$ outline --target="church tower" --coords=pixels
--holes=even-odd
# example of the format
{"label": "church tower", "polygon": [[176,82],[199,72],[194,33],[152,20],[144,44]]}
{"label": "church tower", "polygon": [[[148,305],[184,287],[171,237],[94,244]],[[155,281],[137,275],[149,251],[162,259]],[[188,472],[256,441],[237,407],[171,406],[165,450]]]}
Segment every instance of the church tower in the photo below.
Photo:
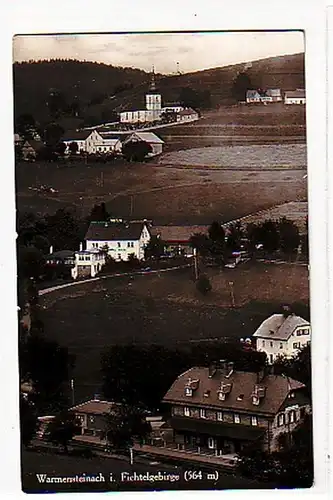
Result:
{"label": "church tower", "polygon": [[150,84],[149,89],[146,95],[146,109],[147,111],[151,111],[153,116],[153,119],[157,119],[160,117],[162,105],[162,97],[158,90],[156,86],[154,69],[153,67],[151,80]]}

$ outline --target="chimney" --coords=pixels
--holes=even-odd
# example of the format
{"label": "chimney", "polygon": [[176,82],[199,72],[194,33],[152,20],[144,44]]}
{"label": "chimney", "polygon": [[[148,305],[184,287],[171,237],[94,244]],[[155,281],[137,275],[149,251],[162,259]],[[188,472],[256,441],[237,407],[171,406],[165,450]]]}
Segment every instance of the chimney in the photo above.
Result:
{"label": "chimney", "polygon": [[286,319],[289,316],[293,314],[291,309],[290,305],[283,305],[282,308],[282,313]]}
{"label": "chimney", "polygon": [[215,373],[216,375],[217,367],[215,362],[213,362],[209,365],[208,372],[208,377],[210,378],[214,377]]}
{"label": "chimney", "polygon": [[50,254],[53,254],[53,247],[51,244],[49,251]]}
{"label": "chimney", "polygon": [[227,374],[224,376],[227,378],[229,378],[232,374],[234,370],[234,362],[228,362],[227,365]]}
{"label": "chimney", "polygon": [[83,243],[81,242],[79,248],[80,253],[83,249]]}
{"label": "chimney", "polygon": [[221,360],[219,360],[219,367],[218,365],[220,372],[221,370],[222,375],[226,375],[227,373],[228,368],[227,365],[227,360],[223,359]]}

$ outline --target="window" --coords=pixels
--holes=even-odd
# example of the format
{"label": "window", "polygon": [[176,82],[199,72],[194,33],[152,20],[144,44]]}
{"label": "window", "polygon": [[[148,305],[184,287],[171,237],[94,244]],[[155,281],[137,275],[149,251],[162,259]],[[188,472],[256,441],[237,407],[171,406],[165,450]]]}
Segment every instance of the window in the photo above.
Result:
{"label": "window", "polygon": [[90,423],[94,423],[95,421],[95,417],[94,416],[90,416],[89,419]]}
{"label": "window", "polygon": [[294,344],[293,342],[293,349],[298,349],[300,347],[300,343],[295,342]]}
{"label": "window", "polygon": [[200,418],[206,418],[206,410],[204,409],[200,409]]}
{"label": "window", "polygon": [[263,340],[262,343],[262,347],[265,347],[265,340]]}
{"label": "window", "polygon": [[283,414],[279,414],[278,417],[278,425],[279,427],[284,425],[285,423],[285,415]]}
{"label": "window", "polygon": [[184,407],[184,416],[185,416],[189,417],[190,415],[190,408],[188,407]]}
{"label": "window", "polygon": [[127,241],[127,247],[129,248],[131,246],[129,241],[128,243]]}
{"label": "window", "polygon": [[223,414],[220,410],[218,413],[217,411],[217,420],[219,421],[223,421]]}
{"label": "window", "polygon": [[280,349],[283,349],[283,343],[281,341],[280,345]]}
{"label": "window", "polygon": [[188,396],[192,396],[192,389],[190,387],[186,387],[185,390],[185,395]]}
{"label": "window", "polygon": [[90,259],[89,255],[88,257],[87,255],[85,258],[86,261],[89,261]]}
{"label": "window", "polygon": [[240,423],[240,415],[238,414],[234,414],[234,423],[238,423],[236,424]]}
{"label": "window", "polygon": [[121,254],[118,254],[118,260],[123,260],[121,258]]}
{"label": "window", "polygon": [[273,354],[268,355],[270,356],[270,363],[273,363]]}
{"label": "window", "polygon": [[251,425],[253,426],[257,426],[258,424],[257,416],[252,416],[251,419]]}
{"label": "window", "polygon": [[270,342],[270,347],[273,347],[273,341]]}
{"label": "window", "polygon": [[119,248],[121,247],[121,242],[117,242],[118,249]]}
{"label": "window", "polygon": [[207,442],[209,450],[210,449],[215,449],[216,445],[216,442],[214,438],[209,437]]}
{"label": "window", "polygon": [[293,410],[289,412],[289,423],[294,423],[296,420],[296,414],[295,410]]}

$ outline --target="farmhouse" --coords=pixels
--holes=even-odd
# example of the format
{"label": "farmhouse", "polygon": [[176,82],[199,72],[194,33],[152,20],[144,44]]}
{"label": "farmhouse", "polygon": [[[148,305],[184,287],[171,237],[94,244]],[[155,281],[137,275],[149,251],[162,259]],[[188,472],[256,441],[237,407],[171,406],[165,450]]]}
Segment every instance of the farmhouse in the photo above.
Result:
{"label": "farmhouse", "polygon": [[79,441],[94,442],[95,439],[100,444],[106,443],[106,424],[107,426],[106,416],[111,410],[115,403],[110,402],[97,399],[92,399],[69,409],[75,416],[81,427],[81,434],[74,437],[75,440]]}
{"label": "farmhouse", "polygon": [[96,149],[97,145],[103,144],[103,138],[96,130],[90,131],[92,130],[84,130],[80,131],[69,132],[64,136],[62,140],[67,146],[66,152],[70,151],[70,143],[76,143],[78,147],[78,153],[85,152],[89,154],[96,153]]}
{"label": "farmhouse", "polygon": [[36,158],[38,154],[44,146],[43,142],[39,140],[32,139],[28,141],[25,141],[22,147],[22,156],[24,160],[34,159]]}
{"label": "farmhouse", "polygon": [[122,142],[123,145],[129,142],[146,142],[151,146],[152,150],[148,155],[148,157],[152,157],[161,154],[163,150],[164,141],[162,139],[152,132],[142,132],[136,131],[131,134],[127,136]]}
{"label": "farmhouse", "polygon": [[188,122],[198,120],[199,116],[199,115],[196,111],[191,108],[186,108],[177,113],[177,122]]}
{"label": "farmhouse", "polygon": [[265,94],[266,96],[266,97],[270,98],[271,102],[281,102],[282,100],[282,98],[281,89],[267,89]]}
{"label": "farmhouse", "polygon": [[311,331],[309,322],[298,316],[288,311],[283,314],[274,314],[265,320],[259,327],[253,335],[256,340],[257,350],[266,353],[270,365],[275,361],[277,357],[283,355],[289,357],[297,354],[298,350],[310,342],[310,337]]}
{"label": "farmhouse", "polygon": [[201,225],[193,226],[186,226],[166,225],[164,226],[153,226],[151,229],[151,233],[161,239],[165,245],[165,253],[171,255],[193,256],[193,249],[190,245],[191,236],[198,234],[207,234],[208,230],[208,226]]}
{"label": "farmhouse", "polygon": [[150,240],[150,231],[146,222],[125,222],[121,220],[112,221],[91,222],[85,237],[86,246],[86,250],[91,252],[92,250],[101,249],[105,251],[113,258],[117,261],[127,261],[132,254],[141,261],[145,258],[144,251],[146,246]]}
{"label": "farmhouse", "polygon": [[99,249],[95,248],[90,250],[84,250],[80,249],[79,251],[75,253],[75,258],[73,266],[71,270],[71,275],[73,279],[83,278],[88,277],[94,277],[100,272],[102,268],[105,263],[105,253]]}
{"label": "farmhouse", "polygon": [[297,90],[290,91],[286,91],[285,94],[284,98],[284,102],[286,105],[295,104],[299,105],[306,104],[306,97],[305,90],[303,89],[295,89]]}
{"label": "farmhouse", "polygon": [[257,90],[247,90],[246,95],[246,102],[249,103],[257,103],[261,102],[261,96]]}
{"label": "farmhouse", "polygon": [[270,452],[279,450],[282,439],[296,428],[310,409],[310,402],[306,394],[304,384],[292,379],[288,379],[282,376],[269,374],[265,371],[258,373],[236,371],[232,362],[221,361],[219,365],[207,367],[193,367],[178,377],[164,396],[163,401],[170,407],[171,417],[170,423],[173,430],[173,442],[184,448],[193,449],[203,453],[214,450],[216,455],[226,455],[238,453],[244,446],[255,442],[258,449]]}

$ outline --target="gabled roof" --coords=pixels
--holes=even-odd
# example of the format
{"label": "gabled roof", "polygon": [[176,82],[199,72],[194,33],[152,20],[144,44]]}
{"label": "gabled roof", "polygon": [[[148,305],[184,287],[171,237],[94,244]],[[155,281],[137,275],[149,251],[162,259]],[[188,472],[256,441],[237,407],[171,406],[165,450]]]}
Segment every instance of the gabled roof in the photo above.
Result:
{"label": "gabled roof", "polygon": [[33,139],[25,141],[23,148],[27,148],[31,147],[32,148],[36,151],[37,151],[43,148],[44,147],[44,143],[41,141]]}
{"label": "gabled roof", "polygon": [[260,96],[259,92],[256,90],[247,90],[246,95],[247,98],[259,98]]}
{"label": "gabled roof", "polygon": [[286,316],[282,314],[273,314],[262,323],[253,335],[254,337],[258,337],[274,339],[279,340],[288,340],[297,327],[304,326],[309,326],[309,322],[302,318],[296,315],[292,314]]}
{"label": "gabled roof", "polygon": [[[218,369],[213,377],[209,379],[209,369],[205,367],[194,367],[189,370],[178,377],[166,394],[163,399],[163,403],[178,403],[191,406],[192,405],[203,407],[211,407],[218,410],[227,410],[253,412],[259,414],[275,415],[287,397],[290,391],[305,388],[304,384],[295,380],[279,375],[266,375],[259,384],[266,388],[265,395],[258,406],[252,403],[252,394],[257,383],[257,374],[252,372],[234,371],[229,378],[225,377],[224,372]],[[190,377],[193,380],[199,380],[198,387],[194,392],[192,396],[186,396],[184,389],[187,384]],[[218,392],[221,386],[221,382],[228,384],[232,383],[232,388],[225,400],[218,399]],[[244,397],[240,400],[236,399],[242,394]]]}
{"label": "gabled roof", "polygon": [[97,143],[96,141],[96,146],[113,146],[117,144],[119,142],[121,142],[119,138],[115,139],[116,138],[109,138],[103,137],[103,141]]}
{"label": "gabled roof", "polygon": [[126,138],[124,142],[128,140],[132,140],[133,136],[134,136],[140,140],[144,141],[148,143],[160,144],[164,144],[164,141],[155,134],[152,132],[143,132],[135,131]]}
{"label": "gabled roof", "polygon": [[63,141],[68,141],[85,140],[90,136],[93,131],[94,130],[83,130],[79,131],[72,131],[66,132],[62,138]]}
{"label": "gabled roof", "polygon": [[290,91],[286,91],[285,93],[285,97],[288,98],[303,98],[303,100],[306,96],[305,91],[304,89],[295,89],[297,90]]}
{"label": "gabled roof", "polygon": [[186,115],[191,115],[195,114],[196,115],[198,114],[197,111],[196,111],[191,108],[187,108],[182,110],[179,112],[179,115],[183,116]]}
{"label": "gabled roof", "polygon": [[139,240],[143,229],[146,223],[140,222],[119,223],[111,222],[91,222],[85,237],[85,240],[104,241],[128,241]]}
{"label": "gabled roof", "polygon": [[170,243],[174,242],[177,243],[188,243],[192,235],[198,233],[202,233],[206,234],[208,231],[208,226],[199,225],[195,226],[171,226],[153,226],[151,229],[152,234],[160,236],[161,240]]}
{"label": "gabled roof", "polygon": [[75,406],[68,410],[77,413],[82,413],[95,415],[99,415],[107,413],[110,411],[111,407],[115,405],[115,403],[110,402],[106,401],[94,400],[90,400],[88,401],[83,403]]}
{"label": "gabled roof", "polygon": [[46,258],[50,260],[51,259],[63,259],[74,258],[75,254],[75,252],[70,250],[60,250],[47,255]]}

